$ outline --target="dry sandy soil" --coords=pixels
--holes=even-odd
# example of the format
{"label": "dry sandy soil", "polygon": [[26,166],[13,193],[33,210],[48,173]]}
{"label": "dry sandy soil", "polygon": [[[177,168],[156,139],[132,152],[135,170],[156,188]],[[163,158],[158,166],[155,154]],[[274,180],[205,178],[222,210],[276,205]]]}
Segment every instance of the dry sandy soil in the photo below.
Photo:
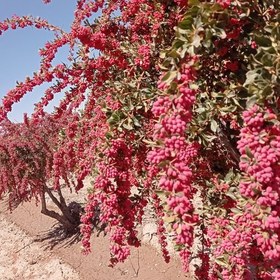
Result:
{"label": "dry sandy soil", "polygon": [[71,267],[51,252],[47,252],[41,249],[39,245],[34,243],[33,239],[29,236],[15,224],[5,219],[1,215],[0,220],[0,235],[1,239],[0,262],[0,279],[4,280],[21,279],[64,279],[79,280],[79,274]]}
{"label": "dry sandy soil", "polygon": [[68,239],[60,240],[63,236],[60,231],[55,230],[55,221],[45,216],[40,213],[40,209],[33,203],[26,203],[18,207],[11,214],[7,211],[3,202],[0,207],[0,238],[1,242],[0,253],[0,280],[17,280],[15,279],[29,280],[51,279],[58,280],[66,279],[73,280],[126,280],[130,279],[143,280],[185,280],[188,278],[182,273],[180,262],[174,259],[168,264],[165,263],[160,253],[149,242],[153,237],[153,229],[144,229],[144,233],[143,237],[144,243],[139,249],[133,249],[130,257],[125,263],[119,264],[113,268],[108,267],[109,256],[108,243],[108,238],[101,233],[98,237],[96,233],[92,239],[92,253],[87,256],[82,255],[81,250],[81,244],[72,239]]}

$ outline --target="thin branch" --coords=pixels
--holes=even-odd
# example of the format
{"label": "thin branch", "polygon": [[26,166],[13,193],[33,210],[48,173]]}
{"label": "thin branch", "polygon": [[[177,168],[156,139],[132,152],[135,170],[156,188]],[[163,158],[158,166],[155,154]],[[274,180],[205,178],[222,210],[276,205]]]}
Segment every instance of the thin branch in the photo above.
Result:
{"label": "thin branch", "polygon": [[57,191],[59,196],[60,202],[61,203],[63,207],[67,207],[67,205],[62,193],[60,187]]}
{"label": "thin branch", "polygon": [[60,215],[57,212],[47,209],[45,194],[45,190],[43,190],[41,196],[41,207],[42,205],[41,213],[46,215],[50,217],[55,219],[65,226],[69,228],[71,227],[71,223],[65,219]]}
{"label": "thin branch", "polygon": [[218,130],[218,131],[220,138],[220,140],[222,143],[227,149],[227,150],[238,167],[240,156],[237,150],[236,149],[229,140],[227,136],[224,131],[224,129],[226,129],[222,123],[219,124],[223,127]]}
{"label": "thin branch", "polygon": [[62,211],[62,206],[60,202],[58,200],[54,195],[50,189],[45,185],[44,187],[44,191],[47,192],[47,193],[52,200],[61,211]]}
{"label": "thin branch", "polygon": [[[75,224],[75,220],[74,219],[71,215],[67,206],[65,207],[62,206],[58,200],[53,194],[50,189],[46,186],[43,187],[42,198],[42,213],[47,215],[57,220],[67,227],[69,228],[74,226],[73,225]],[[55,203],[62,213],[62,215],[59,215],[57,212],[53,211],[47,209],[46,204],[45,197],[45,193],[47,193],[54,203]]]}

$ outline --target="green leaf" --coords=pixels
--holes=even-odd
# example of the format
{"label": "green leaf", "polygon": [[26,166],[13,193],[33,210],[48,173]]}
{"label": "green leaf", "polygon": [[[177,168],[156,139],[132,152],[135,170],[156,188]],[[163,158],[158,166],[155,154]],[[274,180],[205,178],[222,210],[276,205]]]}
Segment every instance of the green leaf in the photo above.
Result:
{"label": "green leaf", "polygon": [[188,4],[190,4],[190,1],[193,1],[194,5],[188,9],[188,13],[187,11],[188,15],[189,15],[193,18],[197,16],[200,9],[198,6],[195,5],[197,5],[196,2],[200,3],[200,1],[196,0],[192,0],[188,1]]}
{"label": "green leaf", "polygon": [[161,59],[165,59],[166,55],[166,52],[165,51],[163,52],[164,51],[160,52],[160,57]]}
{"label": "green leaf", "polygon": [[137,118],[134,117],[133,120],[134,125],[137,127],[141,127],[141,125]]}
{"label": "green leaf", "polygon": [[151,147],[155,147],[158,145],[154,142],[146,139],[143,139],[142,141],[147,144]]}
{"label": "green leaf", "polygon": [[177,75],[177,71],[168,71],[164,76],[162,79],[163,82],[166,82],[166,84],[170,84],[174,79]]}
{"label": "green leaf", "polygon": [[250,108],[257,103],[258,97],[255,95],[251,96],[247,101],[246,104],[247,108]]}
{"label": "green leaf", "polygon": [[252,71],[248,71],[246,74],[246,80],[244,84],[244,86],[251,84],[252,84],[259,75],[255,70],[250,70]]}
{"label": "green leaf", "polygon": [[236,208],[231,208],[231,212],[233,212],[235,214],[242,214],[242,211],[240,209]]}
{"label": "green leaf", "polygon": [[176,244],[175,246],[174,244],[174,249],[175,251],[179,251],[183,249],[184,247],[184,245],[182,245]]}
{"label": "green leaf", "polygon": [[113,125],[118,124],[121,120],[121,119],[123,116],[122,112],[118,111],[114,111],[116,112],[113,112],[111,116],[108,120],[109,125]]}
{"label": "green leaf", "polygon": [[198,107],[196,110],[196,112],[200,114],[206,111],[206,108],[202,107]]}
{"label": "green leaf", "polygon": [[268,66],[269,67],[273,66],[274,58],[274,56],[270,55],[272,54],[267,53],[266,54],[265,53],[261,59],[261,63],[262,62],[264,66]]}
{"label": "green leaf", "polygon": [[215,261],[218,265],[227,267],[229,265],[222,259],[217,259],[216,257]]}
{"label": "green leaf", "polygon": [[249,147],[247,145],[245,148],[246,155],[250,158],[253,158],[254,156],[251,151]]}
{"label": "green leaf", "polygon": [[196,6],[200,4],[200,1],[198,0],[189,0],[188,3],[189,6]]}
{"label": "green leaf", "polygon": [[185,42],[184,42],[180,40],[176,40],[172,46],[173,49],[178,49],[183,46]]}
{"label": "green leaf", "polygon": [[229,105],[231,106],[223,107],[221,110],[221,112],[235,112],[237,110],[237,106],[233,105]]}
{"label": "green leaf", "polygon": [[263,97],[267,97],[272,93],[272,89],[270,85],[266,86],[263,90],[262,95]]}
{"label": "green leaf", "polygon": [[213,30],[215,30],[215,34],[221,38],[221,39],[225,39],[227,36],[225,31],[221,28],[214,27],[216,28]]}
{"label": "green leaf", "polygon": [[191,29],[193,22],[193,18],[190,16],[188,16],[178,24],[178,27],[185,30],[187,29]]}
{"label": "green leaf", "polygon": [[167,216],[163,218],[164,222],[168,223],[172,223],[172,222],[176,221],[177,217],[178,216],[175,215],[171,216]]}
{"label": "green leaf", "polygon": [[227,192],[226,195],[234,200],[236,200],[236,195],[232,192]]}
{"label": "green leaf", "polygon": [[208,134],[204,134],[204,133],[198,136],[203,138],[201,139],[206,141],[206,145],[207,144],[210,142],[214,141],[217,137],[218,136]]}
{"label": "green leaf", "polygon": [[197,49],[201,44],[201,37],[197,34],[196,33],[193,37],[192,45],[196,47]]}
{"label": "green leaf", "polygon": [[130,122],[126,123],[122,123],[124,124],[121,126],[127,130],[133,130],[133,127]]}
{"label": "green leaf", "polygon": [[229,182],[233,179],[234,175],[233,170],[232,172],[232,168],[226,175],[224,180],[227,182]]}
{"label": "green leaf", "polygon": [[109,141],[112,137],[112,134],[109,132],[108,131],[105,135],[105,136]]}
{"label": "green leaf", "polygon": [[172,49],[168,54],[168,56],[174,58],[178,58],[180,56],[176,50],[177,49]]}
{"label": "green leaf", "polygon": [[271,41],[268,37],[262,36],[256,36],[255,39],[256,43],[260,46],[264,47],[268,47],[271,46],[272,42]]}
{"label": "green leaf", "polygon": [[211,121],[210,127],[213,132],[217,132],[218,127],[218,123],[213,119]]}

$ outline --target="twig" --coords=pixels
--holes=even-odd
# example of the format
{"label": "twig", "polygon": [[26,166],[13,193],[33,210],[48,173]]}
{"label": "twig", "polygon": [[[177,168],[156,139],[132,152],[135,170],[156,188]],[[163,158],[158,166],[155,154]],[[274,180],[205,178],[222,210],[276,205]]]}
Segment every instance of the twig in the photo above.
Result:
{"label": "twig", "polygon": [[137,270],[135,268],[130,258],[129,259],[131,265],[135,274],[135,277],[138,277],[140,268],[140,263],[139,250],[137,250],[137,256],[138,254],[137,261],[137,267],[138,265]]}
{"label": "twig", "polygon": [[33,240],[27,244],[15,252],[16,254],[20,252],[22,250],[29,246],[33,243],[34,243],[34,240]]}

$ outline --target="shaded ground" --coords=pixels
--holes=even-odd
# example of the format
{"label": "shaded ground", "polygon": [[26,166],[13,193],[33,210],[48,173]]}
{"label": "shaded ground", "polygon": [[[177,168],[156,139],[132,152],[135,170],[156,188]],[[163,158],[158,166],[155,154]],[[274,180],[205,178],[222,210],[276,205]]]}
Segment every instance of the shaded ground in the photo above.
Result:
{"label": "shaded ground", "polygon": [[[68,242],[72,240],[66,240],[57,244],[53,243],[60,238],[58,230],[51,243],[48,240],[42,241],[46,235],[49,235],[55,224],[53,220],[41,214],[39,208],[32,203],[26,203],[21,205],[11,214],[3,209],[3,203],[0,209],[0,239],[2,244],[0,250],[0,279],[10,280],[19,279],[28,280],[53,279],[58,280],[66,279],[95,280],[126,280],[130,279],[147,280],[185,280],[187,279],[181,271],[181,267],[180,262],[173,260],[170,264],[165,264],[160,254],[156,249],[144,244],[140,249],[134,249],[130,258],[124,264],[119,264],[114,268],[108,268],[109,254],[109,246],[107,237],[102,234],[98,236],[93,236],[92,243],[93,252],[87,256],[83,256],[81,253],[80,243]],[[16,225],[10,224],[15,221]]]}

